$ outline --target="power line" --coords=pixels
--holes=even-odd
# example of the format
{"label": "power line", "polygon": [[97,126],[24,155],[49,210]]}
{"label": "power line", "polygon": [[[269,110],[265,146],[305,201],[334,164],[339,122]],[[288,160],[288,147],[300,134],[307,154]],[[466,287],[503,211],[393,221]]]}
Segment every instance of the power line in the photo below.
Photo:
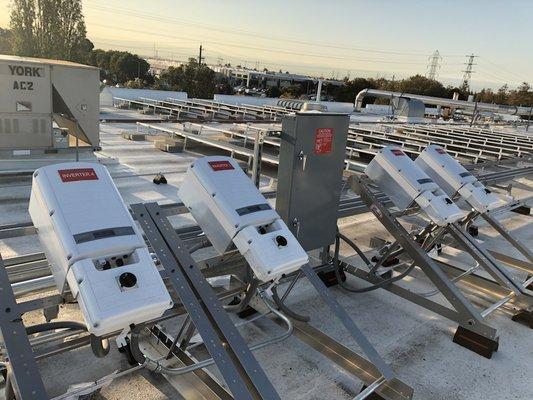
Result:
{"label": "power line", "polygon": [[526,82],[531,80],[531,77],[526,77],[526,75],[518,74],[517,75],[516,71],[512,71],[500,65],[495,63],[484,57],[480,57],[480,59],[487,63],[488,63],[494,67],[502,72],[511,76],[512,76],[519,81],[524,81]]}
{"label": "power line", "polygon": [[[214,25],[197,22],[178,18],[162,16],[155,14],[151,14],[141,11],[131,9],[112,7],[107,5],[87,4],[86,7],[93,8],[98,10],[115,14],[122,14],[141,18],[145,20],[153,20],[159,22],[172,24],[174,27],[177,22],[178,24],[201,28],[222,32],[234,35],[254,37],[286,43],[288,42],[318,47],[324,47],[370,53],[398,55],[427,57],[427,53],[423,52],[413,52],[383,49],[377,49],[347,46],[342,46],[337,44],[318,42],[305,41],[286,37],[267,35],[239,29],[229,29]],[[448,57],[463,57],[459,55],[445,55]]]}
{"label": "power line", "polygon": [[[416,62],[394,61],[383,59],[353,58],[311,53],[296,52],[277,48],[270,48],[244,45],[230,42],[224,42],[208,40],[203,40],[203,42],[210,44],[217,44],[223,46],[235,47],[239,48],[248,49],[273,53],[277,53],[315,58],[324,59],[342,60],[346,61],[387,64],[412,65],[427,65],[423,62]],[[156,36],[176,39],[181,38],[178,36],[157,32],[152,32],[126,28],[122,27],[121,30],[135,33],[139,33]],[[111,29],[115,29],[117,27],[103,24],[93,24],[93,25]],[[181,37],[185,39],[193,39],[189,37]]]}

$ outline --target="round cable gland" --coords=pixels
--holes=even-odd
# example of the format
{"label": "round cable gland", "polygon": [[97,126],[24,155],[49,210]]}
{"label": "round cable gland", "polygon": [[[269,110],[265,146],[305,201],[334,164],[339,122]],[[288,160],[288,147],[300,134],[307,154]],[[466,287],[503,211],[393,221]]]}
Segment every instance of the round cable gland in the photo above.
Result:
{"label": "round cable gland", "polygon": [[287,245],[287,240],[284,236],[280,235],[279,235],[275,238],[277,246],[279,247],[283,247]]}
{"label": "round cable gland", "polygon": [[119,277],[119,283],[122,287],[129,288],[133,287],[137,284],[137,280],[136,276],[132,273],[128,272],[123,272]]}

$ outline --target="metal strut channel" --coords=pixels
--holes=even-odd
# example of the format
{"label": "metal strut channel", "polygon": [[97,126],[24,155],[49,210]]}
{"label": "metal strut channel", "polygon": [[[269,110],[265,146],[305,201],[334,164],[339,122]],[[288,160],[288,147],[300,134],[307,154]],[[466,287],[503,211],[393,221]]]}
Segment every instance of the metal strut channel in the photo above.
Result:
{"label": "metal strut channel", "polygon": [[483,213],[479,215],[484,219],[499,233],[523,255],[530,262],[528,263],[533,263],[533,252],[523,243],[513,235],[505,228],[492,216],[487,213]]}
{"label": "metal strut channel", "polygon": [[160,207],[155,203],[148,204],[136,204],[131,206],[134,215],[141,225],[149,241],[165,269],[162,273],[169,279],[175,291],[179,296],[204,342],[235,398],[242,399],[281,399],[220,303],[217,297],[192,258],[186,247],[168,221]]}
{"label": "metal strut channel", "polygon": [[0,256],[0,335],[7,354],[9,380],[13,386],[17,399],[21,400],[36,399],[49,399],[36,363],[32,349],[21,316],[21,312],[17,304],[1,255]]}
{"label": "metal strut channel", "polygon": [[508,271],[499,266],[498,262],[467,233],[457,224],[448,224],[447,230],[457,242],[466,251],[497,281],[502,285],[512,291],[518,294],[523,292],[523,288]]}
{"label": "metal strut channel", "polygon": [[336,315],[341,322],[358,344],[369,359],[375,366],[386,380],[389,381],[394,378],[394,374],[390,367],[387,365],[366,337],[357,326],[353,320],[340,304],[337,301],[334,296],[320,279],[312,268],[307,264],[300,268],[325,302]]}
{"label": "metal strut channel", "polygon": [[[351,181],[352,190],[360,194],[362,199],[381,223],[409,255],[417,265],[445,297],[454,309],[452,309],[427,299],[395,284],[388,285],[384,288],[434,312],[438,313],[458,323],[467,330],[472,331],[490,340],[497,340],[495,329],[485,324],[479,310],[475,308],[442,270],[412,238],[402,225],[398,222],[386,207],[377,199],[368,186],[368,178],[361,177]],[[372,283],[378,283],[378,279],[367,274],[364,276],[356,275]]]}

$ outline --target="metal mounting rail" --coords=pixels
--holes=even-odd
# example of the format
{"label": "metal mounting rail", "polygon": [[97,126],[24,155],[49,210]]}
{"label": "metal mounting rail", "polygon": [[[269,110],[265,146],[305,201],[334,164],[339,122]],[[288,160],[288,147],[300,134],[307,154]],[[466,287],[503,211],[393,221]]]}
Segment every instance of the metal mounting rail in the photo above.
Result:
{"label": "metal mounting rail", "polygon": [[[365,177],[360,177],[351,181],[351,188],[360,195],[362,199],[377,218],[403,249],[443,295],[451,305],[453,309],[426,298],[396,284],[389,284],[383,288],[387,290],[456,322],[460,325],[456,335],[459,339],[453,338],[456,342],[490,359],[493,351],[497,351],[498,341],[495,329],[485,323],[479,310],[471,303],[454,283],[421,246],[417,243],[389,210],[376,196],[369,187],[369,180]],[[354,268],[350,268],[349,264],[343,263],[347,271],[372,283],[380,283],[379,278],[363,271],[358,271]],[[468,341],[475,344],[469,346]]]}
{"label": "metal mounting rail", "polygon": [[487,250],[483,249],[475,239],[466,232],[457,224],[449,224],[447,230],[459,245],[461,247],[477,261],[483,269],[487,272],[498,282],[504,287],[517,294],[523,292],[521,283],[520,283],[503,267],[499,265],[499,264]]}
{"label": "metal mounting rail", "polygon": [[189,315],[235,398],[242,399],[280,399],[271,383],[232,322],[212,289],[195,263],[183,242],[172,227],[161,208],[155,203],[135,204],[131,206],[132,212],[141,225],[147,238],[160,260],[165,269],[161,272],[164,277],[168,278],[175,292],[180,298]]}
{"label": "metal mounting rail", "polygon": [[22,313],[18,306],[7,275],[1,255],[0,256],[0,336],[5,348],[7,367],[8,365],[8,384],[11,384],[18,400],[25,400],[34,399],[39,400],[48,398],[43,382],[34,357],[33,351],[31,346],[21,317]]}
{"label": "metal mounting rail", "polygon": [[384,380],[389,381],[394,378],[394,374],[390,367],[383,360],[376,350],[357,326],[353,320],[340,304],[337,301],[332,293],[327,288],[317,275],[315,271],[307,264],[300,268],[325,302],[335,314],[369,359],[381,373]]}
{"label": "metal mounting rail", "polygon": [[481,216],[484,219],[503,237],[525,257],[529,262],[529,263],[533,263],[533,252],[523,243],[518,239],[510,232],[505,228],[494,218],[488,213],[482,213]]}

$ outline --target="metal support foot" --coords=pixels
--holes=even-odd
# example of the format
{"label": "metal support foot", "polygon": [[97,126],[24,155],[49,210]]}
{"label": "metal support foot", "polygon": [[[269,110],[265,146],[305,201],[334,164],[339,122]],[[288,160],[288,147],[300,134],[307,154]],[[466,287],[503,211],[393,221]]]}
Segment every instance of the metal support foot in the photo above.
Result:
{"label": "metal support foot", "polygon": [[[326,286],[327,287],[331,287],[337,285],[339,283],[336,277],[334,270],[330,269],[331,270],[322,271],[317,273],[317,275],[320,279]],[[340,270],[340,272],[341,278],[343,282],[346,281],[346,276],[343,270]]]}
{"label": "metal support foot", "polygon": [[515,208],[511,210],[513,212],[524,215],[530,215],[531,213],[531,208],[527,206],[523,205],[520,206]]}
{"label": "metal support foot", "polygon": [[513,315],[512,320],[518,322],[523,323],[527,325],[532,329],[533,329],[533,310],[529,311],[525,310],[520,310],[517,314]]}
{"label": "metal support foot", "polygon": [[497,351],[499,346],[499,337],[493,340],[465,328],[461,326],[459,326],[453,338],[453,342],[458,344],[486,358],[490,359],[493,353]]}

